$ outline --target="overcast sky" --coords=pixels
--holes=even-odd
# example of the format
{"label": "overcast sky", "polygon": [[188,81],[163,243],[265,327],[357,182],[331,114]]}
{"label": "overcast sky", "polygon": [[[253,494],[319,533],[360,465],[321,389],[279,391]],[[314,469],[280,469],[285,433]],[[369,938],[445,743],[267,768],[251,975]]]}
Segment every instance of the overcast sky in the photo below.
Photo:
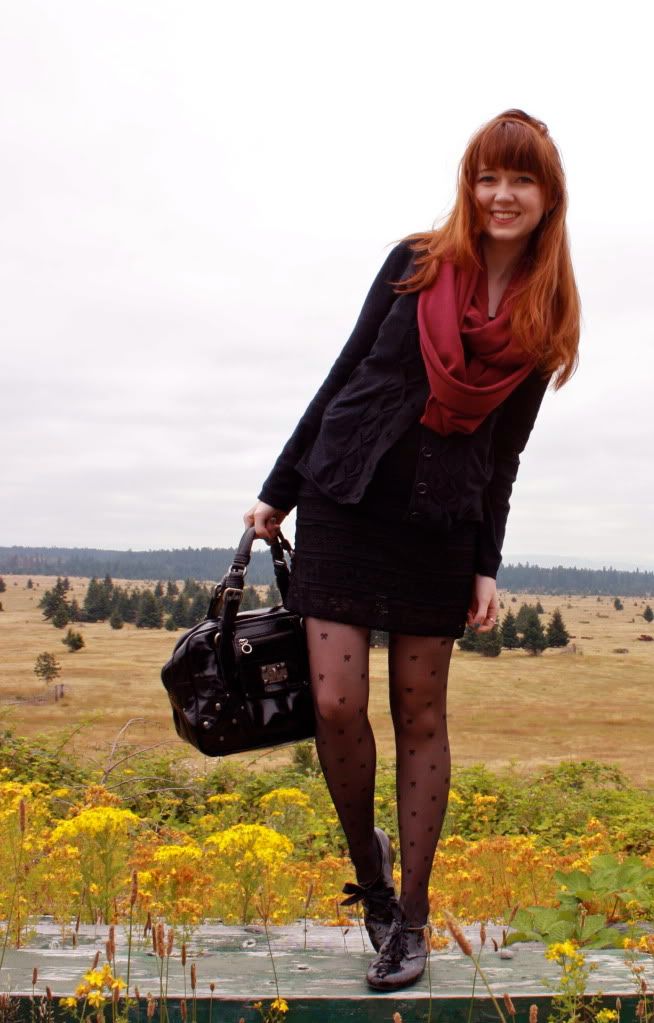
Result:
{"label": "overcast sky", "polygon": [[451,207],[459,158],[478,125],[513,105],[545,120],[564,157],[570,198],[569,231],[584,315],[579,371],[559,393],[547,392],[514,489],[503,561],[528,553],[628,567],[654,567],[652,441],[653,328],[652,239],[651,39],[640,3],[515,5],[362,2],[244,3],[78,0],[57,3],[18,0],[3,4],[0,43],[2,225],[0,239],[3,441],[0,543],[141,549],[234,544],[242,532],[242,519],[294,425],[348,337],[368,287],[392,243],[410,231],[428,228]]}

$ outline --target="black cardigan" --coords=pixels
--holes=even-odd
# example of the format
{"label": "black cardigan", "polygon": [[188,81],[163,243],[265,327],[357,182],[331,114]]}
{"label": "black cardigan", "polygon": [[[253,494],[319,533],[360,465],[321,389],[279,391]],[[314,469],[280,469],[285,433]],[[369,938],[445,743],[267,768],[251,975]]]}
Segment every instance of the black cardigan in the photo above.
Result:
{"label": "black cardigan", "polygon": [[[410,275],[413,252],[404,242],[392,249],[371,287],[352,334],[283,449],[259,493],[259,499],[286,512],[295,506],[302,477],[311,480],[327,497],[344,504],[359,503],[382,455],[422,414],[429,389],[419,344],[417,321],[417,293],[398,295],[389,283]],[[481,521],[475,571],[495,579],[502,557],[501,553],[512,492],[520,461],[550,379],[535,369],[471,434],[455,433],[445,436],[429,430],[429,442],[420,448],[411,500],[404,516],[408,529],[413,522],[446,528],[461,519]]]}

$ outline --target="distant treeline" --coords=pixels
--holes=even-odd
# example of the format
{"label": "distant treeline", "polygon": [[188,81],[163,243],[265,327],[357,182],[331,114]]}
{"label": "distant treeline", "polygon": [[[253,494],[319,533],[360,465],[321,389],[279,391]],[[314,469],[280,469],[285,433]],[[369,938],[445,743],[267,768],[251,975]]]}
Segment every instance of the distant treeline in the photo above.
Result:
{"label": "distant treeline", "polygon": [[[233,559],[235,548],[192,548],[145,551],[116,551],[84,548],[38,547],[0,547],[0,573],[30,575],[62,575],[88,577],[108,575],[117,578],[140,580],[174,579],[219,580]],[[556,595],[587,595],[651,597],[654,593],[654,571],[624,571],[606,567],[595,569],[558,566],[544,568],[534,564],[501,565],[497,579],[498,587],[512,591]],[[265,548],[253,552],[247,576],[249,583],[271,585],[274,581],[270,554]]]}
{"label": "distant treeline", "polygon": [[[107,550],[87,548],[37,547],[0,547],[0,573],[28,575],[64,575],[78,577],[107,576],[132,580],[189,579],[219,581],[233,560],[235,548],[191,548],[168,550],[136,551]],[[248,583],[272,585],[274,577],[270,552],[259,542],[260,550],[253,551],[247,574]]]}

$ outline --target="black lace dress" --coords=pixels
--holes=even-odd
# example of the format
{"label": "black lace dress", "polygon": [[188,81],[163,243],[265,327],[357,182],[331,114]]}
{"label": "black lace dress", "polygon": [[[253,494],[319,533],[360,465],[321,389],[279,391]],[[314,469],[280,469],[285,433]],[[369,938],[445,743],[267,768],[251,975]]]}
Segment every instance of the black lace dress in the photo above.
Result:
{"label": "black lace dress", "polygon": [[405,634],[461,637],[464,633],[474,580],[477,540],[481,522],[461,521],[448,531],[403,520],[411,496],[419,448],[429,430],[416,421],[381,459],[362,501],[356,505],[341,505],[327,498],[311,482],[303,481],[298,497],[295,549],[287,606],[303,615]]}

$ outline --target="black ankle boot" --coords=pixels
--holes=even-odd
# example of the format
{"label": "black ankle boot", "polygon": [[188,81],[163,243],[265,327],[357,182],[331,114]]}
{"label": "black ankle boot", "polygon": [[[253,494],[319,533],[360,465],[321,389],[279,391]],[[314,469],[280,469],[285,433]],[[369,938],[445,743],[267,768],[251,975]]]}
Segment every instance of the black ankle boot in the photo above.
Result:
{"label": "black ankle boot", "polygon": [[429,924],[416,927],[409,925],[401,909],[400,914],[394,921],[378,954],[371,963],[367,972],[367,981],[371,987],[381,990],[389,990],[407,986],[416,982],[423,975],[430,950],[425,935],[425,929],[431,934],[431,928]]}
{"label": "black ankle boot", "polygon": [[381,856],[381,866],[379,875],[374,881],[364,884],[347,882],[343,888],[343,892],[351,896],[340,903],[345,906],[361,901],[364,909],[364,923],[374,950],[378,951],[385,939],[395,918],[400,914],[400,908],[394,885],[392,871],[395,856],[393,847],[387,834],[380,828],[375,828],[375,836],[379,845]]}

